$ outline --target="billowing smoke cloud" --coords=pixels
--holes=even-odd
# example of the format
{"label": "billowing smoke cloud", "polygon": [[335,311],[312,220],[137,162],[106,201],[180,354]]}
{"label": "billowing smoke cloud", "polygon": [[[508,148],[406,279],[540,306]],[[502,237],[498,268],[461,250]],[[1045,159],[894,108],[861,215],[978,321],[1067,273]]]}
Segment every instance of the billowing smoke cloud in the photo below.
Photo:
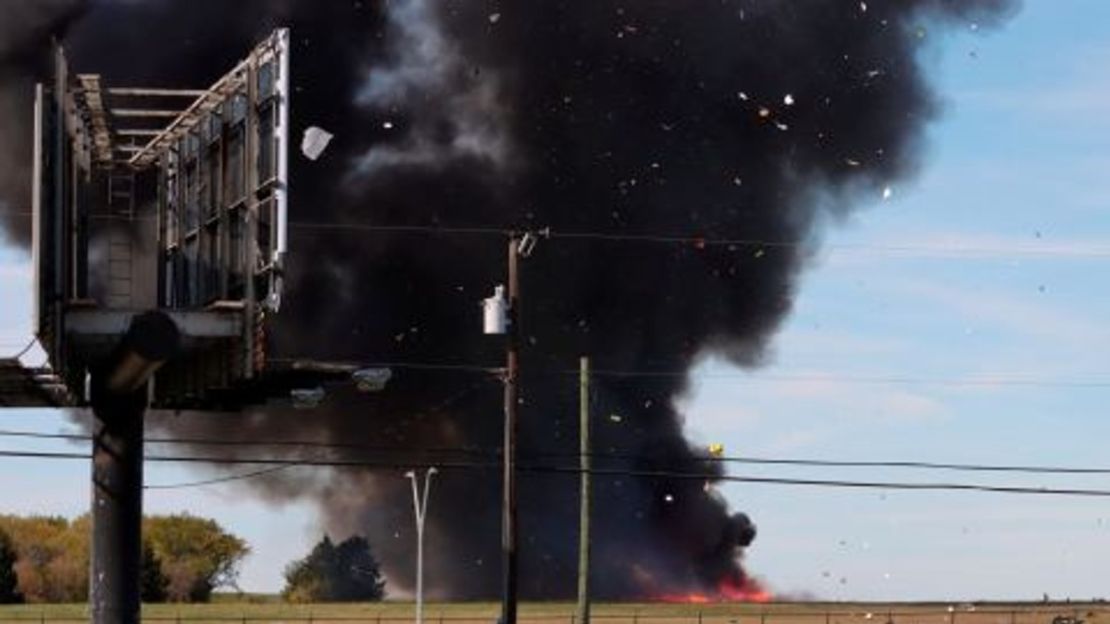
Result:
{"label": "billowing smoke cloud", "polygon": [[12,239],[18,243],[24,243],[30,238],[30,222],[24,217],[4,213],[29,211],[31,198],[32,104],[34,83],[49,63],[49,44],[51,37],[63,35],[69,23],[79,15],[84,3],[77,0],[10,1],[2,6],[4,16],[0,23],[0,242]]}
{"label": "billowing smoke cloud", "polygon": [[[509,150],[506,129],[509,112],[503,105],[496,75],[468,67],[456,43],[450,41],[441,29],[431,0],[412,0],[394,4],[388,14],[387,39],[390,43],[384,65],[375,64],[369,69],[366,81],[358,95],[358,101],[376,111],[403,115],[406,126],[403,140],[398,144],[374,145],[357,161],[356,174],[367,176],[398,166],[433,168],[454,164],[461,159],[477,160],[500,168],[508,164]],[[381,123],[385,129],[392,129],[397,122],[387,115]]]}
{"label": "billowing smoke cloud", "polygon": [[[576,451],[577,422],[574,368],[578,355],[592,355],[595,368],[613,371],[684,371],[709,352],[744,366],[759,365],[775,330],[790,310],[797,276],[826,218],[849,211],[859,193],[874,193],[914,172],[923,125],[938,112],[917,60],[918,49],[944,24],[988,26],[1014,9],[1006,0],[839,0],[589,1],[395,0],[387,3],[169,1],[95,3],[67,34],[71,57],[80,70],[100,70],[111,84],[206,85],[273,26],[286,23],[294,29],[294,132],[315,124],[337,135],[320,161],[295,160],[292,189],[293,221],[499,227],[577,232],[725,237],[767,243],[690,245],[558,238],[541,242],[524,264],[522,462],[541,463],[541,454]],[[272,353],[335,359],[498,366],[503,345],[479,332],[477,302],[504,279],[504,241],[495,236],[298,228],[292,232],[288,302],[273,333]],[[386,447],[400,451],[330,450],[323,456],[397,463],[398,469],[287,470],[243,486],[275,503],[299,497],[318,501],[329,531],[368,533],[397,588],[411,580],[413,542],[409,487],[402,465],[459,458],[427,450],[444,447],[491,450],[500,446],[500,383],[484,372],[398,369],[385,392],[368,396],[339,391],[323,408],[310,412],[263,408],[244,415],[151,416],[161,431],[234,440],[305,439]],[[741,587],[747,578],[738,561],[755,532],[747,516],[733,513],[709,483],[673,479],[608,476],[596,479],[595,584],[602,597],[631,597],[715,590],[723,580]],[[448,469],[437,480],[431,497],[428,581],[432,592],[444,597],[492,597],[498,592],[499,486],[496,470]],[[596,448],[633,457],[601,466],[667,471],[712,471],[701,451],[688,445],[674,401],[687,389],[683,376],[601,376],[595,383]],[[573,594],[577,501],[574,476],[528,472],[521,477],[522,588],[528,596],[565,597]]]}

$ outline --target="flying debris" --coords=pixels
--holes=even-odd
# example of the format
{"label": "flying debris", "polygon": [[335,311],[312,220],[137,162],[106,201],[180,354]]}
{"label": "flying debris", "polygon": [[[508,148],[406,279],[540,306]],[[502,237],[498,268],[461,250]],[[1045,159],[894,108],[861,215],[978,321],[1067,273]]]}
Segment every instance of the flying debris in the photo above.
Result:
{"label": "flying debris", "polygon": [[891,198],[893,194],[893,191],[891,187],[888,186],[883,188],[882,195],[882,199],[887,200]]}
{"label": "flying debris", "polygon": [[319,127],[315,126],[310,126],[305,130],[302,141],[301,146],[302,153],[310,160],[314,161],[318,159],[326,149],[333,138],[334,135]]}
{"label": "flying debris", "polygon": [[792,106],[795,102],[794,97],[790,94],[786,94],[783,99],[784,104],[787,106]]}
{"label": "flying debris", "polygon": [[325,390],[320,387],[306,389],[295,389],[290,391],[290,396],[294,408],[301,409],[313,409],[319,406],[322,402],[326,395]]}
{"label": "flying debris", "polygon": [[[706,353],[753,365],[763,360],[790,312],[809,249],[783,246],[720,245],[708,236],[782,242],[820,233],[830,216],[876,200],[885,183],[897,187],[917,170],[922,124],[943,113],[919,60],[918,23],[966,29],[971,18],[984,27],[1005,16],[1011,0],[869,0],[865,16],[856,1],[822,3],[816,20],[796,3],[763,2],[740,23],[738,2],[704,2],[694,12],[675,2],[535,2],[511,15],[506,2],[366,1],[357,15],[349,2],[47,2],[87,7],[65,24],[67,52],[108,75],[143,76],[167,66],[183,84],[207,84],[213,58],[225,58],[264,23],[287,23],[294,34],[292,126],[304,132],[303,154],[289,163],[292,201],[305,221],[411,226],[412,231],[339,228],[303,236],[284,276],[291,295],[265,345],[270,359],[306,344],[320,361],[443,362],[496,365],[505,339],[481,332],[479,314],[497,334],[507,331],[504,294],[483,312],[479,304],[504,277],[504,250],[492,237],[423,230],[452,224],[531,229],[546,223],[582,233],[675,235],[677,245],[624,244],[569,236],[539,246],[520,271],[527,302],[520,323],[522,364],[521,440],[538,453],[558,443],[578,402],[567,376],[542,374],[589,352],[601,371],[688,370]],[[657,457],[660,471],[701,465],[709,475],[687,483],[634,476],[594,481],[608,512],[596,515],[596,535],[608,555],[595,561],[598,598],[636,600],[660,591],[714,595],[723,576],[743,587],[743,530],[714,484],[726,467],[685,438],[680,401],[689,380],[671,375],[606,378],[597,398],[596,448],[619,454]],[[323,397],[315,382],[302,382],[297,403],[320,405],[310,418],[290,418],[284,404],[237,419],[167,419],[167,432],[189,438],[379,440],[403,450],[485,447],[502,433],[496,379],[482,371],[395,370],[380,394],[355,393],[356,381]],[[318,506],[322,529],[334,534],[364,533],[378,548],[383,570],[404,594],[415,576],[411,539],[391,539],[412,499],[409,483],[352,467],[328,473],[325,487],[306,487],[284,473],[247,483],[266,500],[303,500]],[[439,546],[426,554],[437,573],[427,589],[446,599],[481,599],[497,594],[502,584],[496,561],[501,483],[482,470],[453,472],[452,487],[437,489],[429,524]],[[558,478],[520,490],[521,536],[544,547],[521,547],[521,597],[551,600],[573,595],[577,509],[556,502],[575,500],[577,480]],[[0,162],[30,165],[29,104],[17,115],[0,115]],[[0,105],[32,101],[33,69],[6,65]],[[31,205],[30,185],[0,166],[0,199],[12,206]],[[180,46],[148,45],[121,32],[154,32],[167,41],[183,41],[198,22],[211,26],[183,55]],[[49,38],[41,28],[42,49],[4,51],[16,65],[49,55]],[[286,224],[253,222],[248,243]],[[22,235],[0,214],[5,235],[29,244],[30,226]],[[335,459],[364,459],[365,451],[335,449]],[[216,452],[231,458],[244,451],[230,444]],[[737,27],[775,35],[736,37]],[[624,521],[659,505],[667,512]],[[791,125],[787,134],[770,127],[775,120]],[[872,68],[884,74],[861,88]],[[882,17],[906,30],[878,27]],[[698,210],[675,209],[680,197]]]}
{"label": "flying debris", "polygon": [[352,379],[360,392],[378,392],[384,389],[386,385],[392,376],[392,370],[388,368],[369,368],[357,370],[352,374]]}
{"label": "flying debris", "polygon": [[713,457],[721,457],[724,452],[724,445],[720,443],[711,443],[708,447],[709,454]]}

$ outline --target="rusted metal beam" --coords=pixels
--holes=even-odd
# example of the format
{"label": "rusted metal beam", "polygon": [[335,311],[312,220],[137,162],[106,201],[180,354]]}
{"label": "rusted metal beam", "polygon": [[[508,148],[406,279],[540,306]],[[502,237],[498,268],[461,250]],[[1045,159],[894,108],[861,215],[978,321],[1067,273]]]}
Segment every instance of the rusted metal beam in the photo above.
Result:
{"label": "rusted metal beam", "polygon": [[205,94],[205,90],[189,89],[147,88],[119,87],[106,89],[110,95],[130,97],[187,97],[194,98]]}
{"label": "rusted metal beam", "polygon": [[247,57],[207,89],[160,134],[154,138],[146,145],[144,150],[134,155],[131,160],[132,165],[138,167],[149,166],[156,158],[158,149],[177,140],[195,124],[200,116],[209,112],[223,99],[234,93],[247,80],[246,75],[250,67],[255,67],[272,59],[281,43],[279,36],[280,31],[276,31],[267,40],[258,45]]}
{"label": "rusted metal beam", "polygon": [[88,113],[92,136],[96,154],[96,159],[100,162],[106,162],[111,160],[112,143],[110,127],[104,105],[103,94],[99,74],[81,74],[77,76],[82,88],[80,92],[81,101]]}
{"label": "rusted metal beam", "polygon": [[178,117],[182,112],[177,110],[155,109],[127,109],[115,108],[110,111],[114,116],[121,117],[144,117],[171,118]]}

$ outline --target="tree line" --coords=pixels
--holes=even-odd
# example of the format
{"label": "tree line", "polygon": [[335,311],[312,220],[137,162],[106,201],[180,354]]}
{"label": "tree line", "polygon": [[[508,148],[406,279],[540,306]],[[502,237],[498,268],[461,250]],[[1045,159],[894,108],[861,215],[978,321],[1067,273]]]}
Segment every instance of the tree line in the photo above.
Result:
{"label": "tree line", "polygon": [[[217,588],[238,591],[239,566],[251,550],[244,540],[228,532],[213,520],[186,514],[147,516],[143,521],[141,588],[143,602],[207,602]],[[70,520],[63,517],[0,515],[0,603],[36,603],[83,602],[88,596],[90,560],[90,520],[87,514]],[[286,567],[283,598],[291,602],[381,601],[385,594],[385,582],[367,540],[358,535],[336,543],[325,535],[304,558],[292,562]]]}

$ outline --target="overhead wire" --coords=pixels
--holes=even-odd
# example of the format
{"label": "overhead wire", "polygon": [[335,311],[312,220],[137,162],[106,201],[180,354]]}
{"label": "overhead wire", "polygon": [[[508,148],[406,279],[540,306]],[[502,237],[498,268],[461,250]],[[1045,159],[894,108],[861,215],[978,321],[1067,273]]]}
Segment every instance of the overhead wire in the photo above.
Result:
{"label": "overhead wire", "polygon": [[17,360],[27,353],[33,348],[36,343],[36,339],[32,338],[20,351],[13,355],[9,356],[4,356],[4,359],[10,359]]}
{"label": "overhead wire", "polygon": [[[935,470],[961,472],[985,472],[1074,475],[1110,475],[1110,467],[967,463],[899,460],[849,460],[710,455],[673,458],[633,453],[596,451],[588,454],[591,458],[605,460],[624,460],[645,462],[673,459],[694,463],[725,464],[776,465],[808,467],[881,468]],[[310,440],[264,439],[237,440],[181,437],[146,437],[145,442],[155,444],[255,448],[296,448],[357,451],[390,454],[433,455],[450,454],[495,458],[500,456],[500,449],[468,446],[456,447],[405,447]],[[75,433],[55,433],[0,429],[0,437],[60,440],[87,442],[92,440],[91,435]],[[578,459],[582,454],[575,452],[540,452],[529,453],[529,457],[549,459]]]}
{"label": "overhead wire", "polygon": [[[802,374],[749,373],[736,371],[714,372],[693,372],[683,369],[597,369],[590,372],[595,377],[652,379],[683,379],[692,381],[723,380],[741,380],[748,383],[833,383],[879,385],[914,385],[968,387],[1023,387],[1110,388],[1110,378],[1048,378],[1016,373],[987,375],[979,374],[973,377],[932,377],[897,375]],[[349,364],[364,368],[388,368],[406,370],[499,374],[505,371],[503,367],[478,364],[388,361],[362,361]],[[533,369],[529,376],[578,376],[578,369]],[[294,358],[273,358],[273,362],[294,362]]]}
{"label": "overhead wire", "polygon": [[[822,243],[806,240],[775,240],[746,237],[718,237],[694,234],[632,233],[564,230],[532,226],[531,232],[548,239],[585,240],[612,242],[673,244],[706,247],[791,248],[861,251],[890,254],[950,254],[962,257],[1045,257],[1110,258],[1110,248],[1064,248],[1044,245],[994,246],[848,243]],[[460,235],[484,235],[505,236],[516,233],[525,234],[530,228],[487,225],[462,226],[370,223],[357,221],[310,221],[298,220],[287,223],[290,230],[373,232],[405,234]],[[154,216],[140,216],[132,217],[106,214],[94,215],[89,219],[125,221],[154,220]],[[34,216],[30,211],[0,211],[0,215],[25,218]]]}
{"label": "overhead wire", "polygon": [[[591,475],[719,482],[840,488],[927,491],[952,491],[1030,495],[1110,498],[1110,489],[1039,487],[940,482],[898,482],[758,477],[658,470],[591,468],[585,471]],[[325,460],[258,458],[229,458],[176,455],[147,455],[143,460],[152,462],[221,464],[226,465],[306,466],[341,468],[371,468],[395,470],[435,467],[439,470],[499,470],[500,464],[496,462],[417,462],[395,463],[329,459]],[[15,458],[63,459],[92,459],[92,454],[0,450],[0,457]],[[584,471],[581,467],[573,466],[520,464],[517,469],[527,473],[578,475]]]}
{"label": "overhead wire", "polygon": [[143,484],[143,490],[169,490],[184,489],[214,485],[250,479],[288,470],[298,466],[290,465],[269,467],[228,476],[200,480],[158,484]]}

